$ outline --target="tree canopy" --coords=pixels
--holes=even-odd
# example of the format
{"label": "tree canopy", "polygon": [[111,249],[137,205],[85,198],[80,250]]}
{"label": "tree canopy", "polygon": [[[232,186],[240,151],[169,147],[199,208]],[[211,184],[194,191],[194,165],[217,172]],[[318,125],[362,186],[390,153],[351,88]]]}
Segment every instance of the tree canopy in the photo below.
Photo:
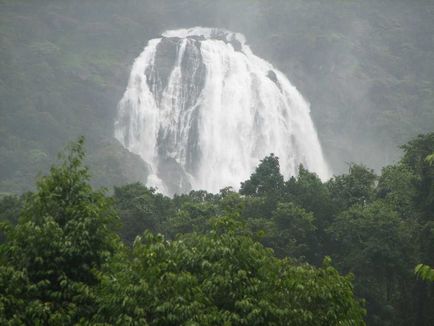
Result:
{"label": "tree canopy", "polygon": [[83,166],[84,152],[82,139],[70,146],[59,163],[51,169],[50,174],[37,180],[36,192],[1,198],[0,293],[0,324],[38,323],[51,325],[80,323],[84,324],[153,325],[194,324],[357,325],[430,325],[434,322],[432,277],[433,255],[433,215],[430,209],[434,167],[428,158],[434,151],[434,139],[431,134],[419,136],[405,145],[403,160],[383,168],[380,175],[361,165],[350,165],[347,174],[335,176],[326,183],[300,165],[299,174],[285,181],[280,172],[278,158],[274,155],[264,158],[239,191],[227,187],[215,194],[199,190],[169,198],[139,183],[115,187],[112,196],[89,186],[89,171]]}
{"label": "tree canopy", "polygon": [[[284,256],[304,254],[305,241],[315,230],[313,214],[291,203],[279,203],[270,215],[275,227],[271,238],[283,244],[280,258],[258,241],[249,224],[241,215],[249,200],[227,189],[216,195],[197,192],[170,199],[138,184],[116,188],[113,200],[100,190],[94,190],[89,184],[89,172],[83,164],[84,155],[83,138],[70,145],[60,164],[52,167],[49,175],[39,178],[35,192],[14,201],[22,202],[18,221],[14,218],[2,227],[6,235],[5,241],[0,245],[0,323],[8,325],[25,324],[56,325],[62,324],[173,325],[363,325],[365,312],[362,302],[353,295],[353,275],[341,276],[327,256],[321,266],[316,267]],[[279,171],[277,158],[269,156],[261,164],[271,163],[272,169],[262,171],[266,181],[275,178],[281,181],[279,190],[269,183],[251,198],[283,190],[284,183]],[[118,211],[129,228],[118,229],[125,242],[117,236]],[[167,237],[152,232],[173,227],[180,232],[169,232]],[[12,199],[4,198],[1,205],[8,207]],[[138,236],[131,242],[135,224]],[[188,228],[181,232],[180,221]],[[203,225],[198,230],[190,224]]]}

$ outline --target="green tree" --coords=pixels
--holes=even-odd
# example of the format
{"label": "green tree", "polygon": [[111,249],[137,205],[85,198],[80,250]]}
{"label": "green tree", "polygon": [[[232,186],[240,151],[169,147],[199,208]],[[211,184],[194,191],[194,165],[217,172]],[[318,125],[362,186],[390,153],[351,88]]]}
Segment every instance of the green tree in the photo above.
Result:
{"label": "green tree", "polygon": [[361,165],[351,164],[349,168],[349,173],[346,175],[337,176],[331,179],[328,183],[332,200],[340,210],[347,209],[353,205],[357,204],[362,205],[369,203],[375,198],[375,182],[377,178],[373,171]]}
{"label": "green tree", "polygon": [[[9,225],[13,226],[17,224],[21,208],[24,200],[23,199],[24,196],[20,197],[13,195],[9,195],[1,198],[0,201],[0,224]],[[0,245],[5,239],[4,234],[0,232]]]}
{"label": "green tree", "polygon": [[411,271],[414,264],[416,247],[413,240],[417,227],[414,223],[401,219],[398,213],[385,202],[378,200],[370,204],[361,204],[355,205],[340,214],[328,230],[333,240],[337,241],[335,258],[341,271],[354,273],[356,277],[356,290],[358,295],[367,299],[368,317],[368,323],[372,325],[405,325],[412,324],[411,313],[412,308],[408,303],[412,298],[411,293],[414,286],[411,282],[412,276]]}
{"label": "green tree", "polygon": [[274,257],[271,250],[254,241],[241,230],[239,223],[230,218],[222,217],[213,220],[212,230],[205,234],[193,233],[181,236],[173,241],[167,241],[163,236],[147,233],[135,241],[131,257],[127,266],[120,264],[114,266],[104,276],[99,297],[100,303],[100,313],[95,321],[112,324],[151,325],[336,325],[363,325],[364,311],[352,294],[351,277],[342,277],[326,262],[322,268],[317,269],[307,265],[295,265],[287,260],[280,260]]}
{"label": "green tree", "polygon": [[325,231],[332,222],[336,212],[336,206],[332,200],[327,184],[322,183],[321,179],[314,173],[310,172],[300,164],[297,177],[291,177],[285,184],[285,200],[293,202],[307,211],[313,213],[314,217],[315,234],[312,235],[308,244],[306,244],[309,248],[310,253],[308,261],[315,264],[320,264],[324,256],[329,255],[332,250],[328,236]]}
{"label": "green tree", "polygon": [[247,181],[241,183],[239,193],[243,195],[258,196],[272,196],[270,195],[280,196],[283,189],[284,183],[284,179],[280,171],[280,166],[278,157],[271,153],[270,156],[265,157],[260,163],[254,172]]}
{"label": "green tree", "polygon": [[318,218],[324,220],[330,219],[334,212],[329,190],[326,184],[323,184],[320,178],[314,173],[310,172],[301,165],[300,164],[297,177],[291,177],[285,184],[285,192],[286,200],[291,201],[311,212]]}
{"label": "green tree", "polygon": [[[91,287],[99,282],[96,273],[108,259],[115,249],[117,239],[112,229],[116,223],[117,217],[109,199],[100,191],[94,191],[89,184],[89,176],[87,168],[82,165],[84,154],[83,145],[85,141],[81,137],[78,142],[71,144],[68,152],[60,165],[52,167],[49,175],[41,178],[37,183],[37,191],[26,198],[19,222],[15,227],[7,229],[7,242],[1,246],[1,261],[4,265],[0,271],[0,296],[7,299],[0,301],[3,311],[1,323],[58,325],[75,323],[84,318],[89,318],[95,310],[95,298]],[[12,283],[4,287],[5,278],[11,279]]]}
{"label": "green tree", "polygon": [[414,203],[418,179],[417,177],[410,168],[403,164],[396,164],[398,165],[393,165],[383,168],[381,176],[379,178],[377,189],[376,188],[377,197],[383,199],[401,215],[401,217],[409,219],[415,218],[415,207]]}
{"label": "green tree", "polygon": [[278,202],[283,197],[284,183],[284,179],[280,171],[280,166],[278,157],[271,153],[270,155],[261,160],[260,163],[252,174],[249,179],[242,183],[239,192],[241,195],[253,197],[254,199],[250,201],[250,207],[245,208],[248,209],[255,215],[249,215],[249,217],[258,216],[261,218],[271,219],[271,212],[275,209]]}
{"label": "green tree", "polygon": [[[420,227],[420,231],[418,235],[419,255],[419,262],[423,262],[427,265],[419,265],[418,275],[430,279],[430,266],[434,266],[434,254],[432,249],[434,241],[434,166],[432,163],[432,155],[434,151],[434,133],[428,133],[430,134],[420,135],[415,138],[406,144],[402,146],[404,153],[401,163],[408,167],[417,177],[416,188],[413,200],[416,214]],[[417,305],[417,317],[416,322],[420,325],[431,325],[434,321],[434,314],[432,308],[434,301],[433,289],[431,285],[419,282],[415,298]]]}
{"label": "green tree", "polygon": [[401,147],[404,151],[404,155],[401,161],[403,164],[410,168],[413,173],[418,177],[416,199],[415,201],[419,210],[424,214],[425,218],[432,220],[434,216],[434,167],[430,162],[430,156],[434,151],[434,133],[424,135],[420,135]]}
{"label": "green tree", "polygon": [[216,201],[218,197],[208,193],[205,191],[192,191],[186,195],[176,195],[173,200],[176,211],[166,225],[167,234],[168,234],[173,238],[179,233],[200,232],[204,232],[209,229],[209,225],[208,220],[213,217],[217,216],[219,212]]}
{"label": "green tree", "polygon": [[291,202],[289,203],[279,203],[276,209],[273,213],[274,230],[272,247],[280,257],[288,257],[307,258],[310,262],[314,253],[310,251],[315,248],[315,236],[314,231],[316,230],[315,223],[315,218],[313,214],[298,206]]}
{"label": "green tree", "polygon": [[114,194],[115,206],[120,216],[122,223],[122,227],[120,231],[121,238],[131,245],[136,236],[143,233],[146,229],[155,232],[162,232],[165,224],[169,218],[175,214],[173,202],[168,197],[156,192],[154,188],[149,188],[139,183],[136,183],[114,188]]}

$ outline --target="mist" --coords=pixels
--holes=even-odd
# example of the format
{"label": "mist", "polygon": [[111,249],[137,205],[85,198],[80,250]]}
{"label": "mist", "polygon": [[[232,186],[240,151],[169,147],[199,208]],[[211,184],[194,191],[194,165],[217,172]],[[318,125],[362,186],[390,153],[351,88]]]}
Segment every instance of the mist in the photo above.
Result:
{"label": "mist", "polygon": [[159,37],[165,30],[197,26],[225,28],[245,35],[253,52],[271,63],[284,73],[310,104],[312,115],[326,158],[335,174],[345,172],[351,162],[362,163],[378,171],[384,166],[395,161],[400,155],[399,146],[418,134],[432,130],[434,123],[433,69],[434,47],[433,35],[433,5],[431,1],[305,1],[238,1],[231,1],[98,1],[55,1],[2,1],[0,50],[1,66],[0,100],[2,154],[0,180],[0,191],[14,192],[28,189],[27,177],[45,169],[65,142],[81,134],[86,136],[92,149],[91,161],[98,167],[110,156],[116,162],[105,168],[105,177],[94,176],[97,183],[106,185],[132,181],[147,168],[132,155],[127,163],[120,161],[122,149],[113,139],[113,123],[118,103],[126,86],[132,64],[149,39]]}
{"label": "mist", "polygon": [[0,0],[0,324],[59,325],[84,324],[215,325],[434,325],[434,279],[434,1],[428,0],[85,0]]}

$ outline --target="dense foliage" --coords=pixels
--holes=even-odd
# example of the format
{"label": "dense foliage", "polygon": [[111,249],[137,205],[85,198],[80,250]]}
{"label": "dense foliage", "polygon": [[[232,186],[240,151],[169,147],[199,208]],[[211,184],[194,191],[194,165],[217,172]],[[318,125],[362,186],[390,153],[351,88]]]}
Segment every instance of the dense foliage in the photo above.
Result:
{"label": "dense foliage", "polygon": [[[21,198],[5,197],[1,202],[6,218],[2,219],[2,229],[7,237],[0,246],[0,324],[9,325],[265,325],[363,325],[365,312],[360,302],[353,294],[352,275],[342,276],[331,265],[331,259],[327,256],[320,268],[288,258],[278,259],[273,252],[254,239],[240,214],[244,206],[243,197],[227,189],[219,195],[209,195],[204,192],[197,192],[171,200],[139,184],[135,184],[115,189],[116,204],[101,191],[95,191],[89,184],[88,170],[83,165],[83,138],[72,145],[60,165],[52,167],[49,175],[38,179],[36,192],[27,194]],[[294,222],[296,229],[289,229],[282,243],[285,254],[285,240],[304,239],[313,229],[313,215],[290,203],[280,205],[274,216],[276,223]],[[115,232],[118,220],[115,207],[126,222],[120,232],[126,243],[122,242]],[[271,172],[278,173],[278,159],[273,156],[264,160],[263,164],[271,163]],[[267,204],[263,209],[268,210],[276,201],[253,201],[251,206]],[[170,231],[167,238],[150,230]],[[270,170],[258,168],[268,180]],[[177,228],[184,228],[188,232],[181,232],[173,238]],[[288,248],[297,251],[296,243],[290,242]],[[135,232],[136,236],[132,246],[128,246]],[[265,195],[268,188],[264,187],[259,196]],[[188,231],[189,227],[198,228],[198,232]],[[264,182],[258,175],[258,186]]]}
{"label": "dense foliage", "polygon": [[[324,182],[301,166],[298,176],[285,181],[280,173],[279,160],[274,154],[263,159],[249,179],[242,183],[239,193],[228,187],[215,194],[199,190],[169,198],[138,183],[116,187],[111,199],[90,187],[88,171],[80,165],[83,158],[82,140],[74,144],[60,166],[53,167],[49,176],[39,179],[36,193],[28,193],[20,197],[6,196],[0,202],[3,230],[0,261],[0,309],[4,324],[31,320],[46,324],[82,322],[92,324],[149,324],[153,325],[196,324],[354,325],[362,323],[364,311],[354,295],[366,301],[367,314],[364,318],[368,325],[432,325],[434,321],[433,256],[434,231],[433,224],[434,165],[431,159],[434,148],[434,134],[420,135],[402,147],[404,151],[402,161],[384,168],[380,176],[364,166],[350,165],[348,173]],[[338,274],[354,274],[355,279]],[[337,269],[331,268],[329,255]],[[122,225],[118,226],[117,215],[121,218]]]}
{"label": "dense foliage", "polygon": [[[379,175],[362,165],[350,164],[348,172],[324,182],[301,166],[297,176],[284,181],[276,155],[266,157],[238,192],[227,187],[214,195],[201,190],[169,198],[138,183],[123,185],[146,176],[147,166],[112,139],[113,118],[132,63],[148,39],[158,36],[165,29],[201,25],[225,27],[245,34],[253,50],[283,70],[312,104],[312,114],[331,164],[340,172],[345,161],[367,162],[376,169],[397,157],[396,146],[417,133],[432,130],[434,119],[434,48],[432,40],[434,1],[383,0],[349,1],[267,1],[245,0],[204,1],[104,0],[84,1],[0,0],[0,263],[0,324],[111,324],[243,324],[346,325],[362,324],[363,306],[367,309],[366,322],[370,325],[434,325],[434,303],[434,134],[421,135],[403,146],[404,156],[395,164],[384,167]],[[37,182],[34,193],[15,194],[30,189],[37,171],[47,171],[60,145],[79,134],[87,135],[94,184],[116,185],[112,197],[89,186],[89,173],[83,166],[82,140],[73,146],[62,163]],[[356,297],[366,300],[365,306]]]}
{"label": "dense foliage", "polygon": [[71,324],[93,315],[95,308],[95,296],[92,289],[98,282],[97,272],[112,254],[116,246],[116,236],[111,230],[116,221],[117,216],[108,198],[101,192],[94,192],[88,183],[89,176],[86,168],[81,165],[84,155],[82,147],[84,139],[80,139],[71,149],[63,164],[51,168],[50,175],[40,179],[37,184],[37,192],[26,197],[20,215],[19,223],[14,227],[5,225],[6,235],[6,243],[1,246],[0,297],[0,324],[8,324],[32,323],[36,325],[57,324]]}

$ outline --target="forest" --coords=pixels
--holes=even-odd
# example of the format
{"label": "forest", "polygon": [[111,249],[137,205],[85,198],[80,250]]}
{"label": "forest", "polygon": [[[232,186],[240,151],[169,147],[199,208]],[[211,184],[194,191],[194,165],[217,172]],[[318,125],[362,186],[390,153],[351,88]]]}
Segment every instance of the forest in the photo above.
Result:
{"label": "forest", "polygon": [[[309,325],[434,326],[434,0],[95,0],[0,0],[0,325]],[[259,80],[279,89],[289,89],[307,104],[300,108],[292,96],[262,96],[264,88],[248,89],[263,111],[280,113],[289,129],[298,124],[305,133],[310,121],[317,141],[308,143],[306,133],[277,139],[284,144],[296,144],[284,155],[270,149],[254,158],[228,148],[226,124],[240,126],[223,114],[207,116],[223,129],[223,139],[212,138],[232,161],[211,165],[201,175],[205,181],[214,168],[230,169],[233,162],[249,161],[248,173],[236,179],[237,187],[224,184],[214,192],[190,185],[169,191],[150,186],[149,179],[165,168],[164,181],[178,186],[196,172],[203,156],[198,128],[187,131],[194,153],[188,153],[190,166],[180,178],[173,143],[164,140],[156,152],[167,152],[154,167],[141,154],[145,137],[137,137],[138,151],[131,150],[128,137],[116,137],[116,122],[128,118],[132,127],[148,121],[118,115],[132,76],[134,64],[149,44],[171,30],[182,31],[175,38],[162,40],[155,65],[136,74],[164,95],[170,94],[159,77],[173,75],[173,59],[192,73],[184,79],[180,100],[204,100],[205,81],[213,64],[223,62],[229,50],[236,58],[241,43],[225,42],[225,53],[216,53],[214,62],[203,60],[202,47],[208,36],[180,37],[184,28],[206,28],[241,33],[250,51],[271,67]],[[321,154],[321,165],[330,173],[322,177],[305,164],[284,165],[290,157],[302,160],[309,151]],[[251,134],[252,147],[240,140],[240,149],[277,143],[270,135],[279,128],[254,117],[255,126],[264,123],[269,134]],[[185,57],[179,55],[184,40],[196,44]],[[238,80],[221,73],[220,85],[237,85]],[[231,106],[229,112],[250,112],[253,100],[240,110]],[[241,85],[231,93],[234,103],[244,89]],[[282,88],[276,73],[288,79],[287,87]],[[153,134],[158,142],[166,131],[163,127]],[[201,105],[194,102],[181,108],[186,112]],[[274,103],[286,103],[268,109],[263,97]],[[144,99],[140,83],[136,95],[137,103]],[[223,35],[212,36],[213,45],[224,40]],[[305,120],[287,112],[302,112]],[[141,133],[124,129],[124,135]],[[202,78],[189,78],[200,71]],[[238,114],[241,121],[248,115]]]}
{"label": "forest", "polygon": [[242,183],[239,192],[224,187],[218,194],[196,191],[169,198],[139,183],[115,187],[112,196],[89,185],[89,170],[82,164],[85,156],[83,137],[69,145],[49,174],[38,179],[35,192],[3,197],[0,203],[2,234],[0,249],[0,323],[7,325],[51,325],[72,324],[95,325],[362,325],[430,325],[434,322],[432,282],[434,257],[432,250],[434,199],[434,133],[419,136],[402,146],[404,154],[398,163],[384,167],[379,176],[363,165],[350,165],[348,173],[336,176],[324,183],[317,176],[300,166],[298,176],[285,181],[280,170],[278,157],[272,154],[262,160],[250,178]]}

